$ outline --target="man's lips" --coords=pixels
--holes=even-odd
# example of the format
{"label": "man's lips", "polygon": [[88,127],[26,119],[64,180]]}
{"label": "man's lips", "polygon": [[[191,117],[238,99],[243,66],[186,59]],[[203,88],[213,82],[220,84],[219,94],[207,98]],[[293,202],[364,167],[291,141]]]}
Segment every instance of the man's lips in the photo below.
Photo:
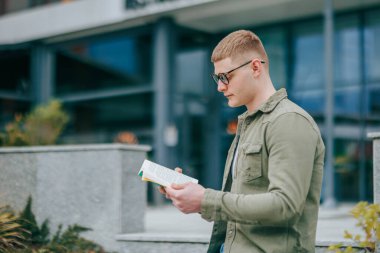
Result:
{"label": "man's lips", "polygon": [[223,95],[227,98],[228,98],[234,95],[230,94],[227,94],[229,95]]}

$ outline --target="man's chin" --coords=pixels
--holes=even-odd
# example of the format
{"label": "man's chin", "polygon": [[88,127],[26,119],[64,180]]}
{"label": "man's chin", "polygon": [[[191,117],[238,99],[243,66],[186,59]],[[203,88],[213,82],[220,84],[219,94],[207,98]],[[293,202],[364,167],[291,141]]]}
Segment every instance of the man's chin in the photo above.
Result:
{"label": "man's chin", "polygon": [[228,101],[228,106],[232,108],[240,107],[242,105],[232,102],[234,101]]}

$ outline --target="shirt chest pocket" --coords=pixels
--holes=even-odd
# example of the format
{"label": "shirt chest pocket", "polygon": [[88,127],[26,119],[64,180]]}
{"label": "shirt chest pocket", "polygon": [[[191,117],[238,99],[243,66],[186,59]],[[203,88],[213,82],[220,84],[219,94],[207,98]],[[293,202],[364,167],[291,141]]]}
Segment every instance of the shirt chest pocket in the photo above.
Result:
{"label": "shirt chest pocket", "polygon": [[243,154],[242,153],[241,168],[241,176],[243,181],[248,182],[249,182],[262,176],[262,144],[258,144],[244,143],[242,146],[241,150]]}

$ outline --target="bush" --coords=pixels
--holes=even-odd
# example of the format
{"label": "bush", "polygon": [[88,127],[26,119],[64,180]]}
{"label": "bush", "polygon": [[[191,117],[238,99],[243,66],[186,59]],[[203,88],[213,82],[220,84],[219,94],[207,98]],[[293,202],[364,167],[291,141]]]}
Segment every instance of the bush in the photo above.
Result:
{"label": "bush", "polygon": [[[376,241],[380,241],[380,204],[369,204],[366,202],[359,202],[351,211],[351,213],[357,221],[356,226],[360,227],[363,231],[365,235],[354,235],[346,230],[345,230],[344,234],[344,238],[353,240],[358,246],[364,248],[365,252],[375,252]],[[328,249],[328,251],[338,253],[347,253],[358,252],[350,246],[349,246],[342,250],[342,244],[338,244],[336,245],[331,245]]]}
{"label": "bush", "polygon": [[27,232],[22,228],[22,226],[19,222],[19,220],[14,214],[8,207],[0,207],[0,252],[10,252],[15,249],[24,247],[26,245],[24,244],[25,240],[24,234]]}
{"label": "bush", "polygon": [[65,231],[62,231],[62,225],[59,226],[57,231],[54,236],[50,239],[49,235],[50,233],[48,220],[44,221],[41,226],[38,225],[35,216],[32,211],[32,199],[30,196],[26,205],[19,217],[16,217],[13,212],[8,208],[4,208],[0,209],[0,253],[83,253],[105,253],[104,249],[99,245],[94,242],[81,237],[81,233],[92,230],[75,224],[67,227]]}
{"label": "bush", "polygon": [[67,113],[63,111],[61,103],[57,100],[53,100],[48,103],[49,104],[38,106],[25,116],[19,115],[21,114],[16,115],[14,121],[6,125],[5,132],[0,134],[0,145],[5,146],[19,146],[42,145],[50,145],[55,144],[58,138],[61,134],[69,119]]}
{"label": "bush", "polygon": [[35,216],[32,211],[32,198],[29,196],[27,204],[20,216],[21,223],[24,229],[30,232],[27,247],[28,248],[17,252],[22,253],[105,253],[104,249],[99,245],[89,240],[85,239],[80,236],[81,233],[92,230],[75,224],[69,227],[62,233],[62,225],[60,225],[55,235],[50,240],[49,237],[50,232],[49,225],[49,221],[45,220],[40,227],[36,221]]}

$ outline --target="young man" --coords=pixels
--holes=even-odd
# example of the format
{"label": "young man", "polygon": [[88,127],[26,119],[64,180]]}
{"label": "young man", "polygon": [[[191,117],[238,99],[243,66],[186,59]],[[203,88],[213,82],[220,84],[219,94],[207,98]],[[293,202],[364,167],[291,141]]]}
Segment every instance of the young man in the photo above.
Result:
{"label": "young man", "polygon": [[161,189],[179,210],[185,213],[199,212],[204,219],[215,222],[208,253],[220,252],[239,253],[243,252],[276,253],[314,252],[317,221],[324,160],[324,145],[317,126],[309,114],[288,99],[285,89],[275,90],[269,74],[269,60],[259,37],[250,31],[240,30],[227,35],[214,49],[212,59],[215,69],[213,76],[219,90],[226,98],[230,107],[246,106],[247,111],[238,117],[238,126],[235,138],[228,153],[225,168],[222,190],[218,191],[204,188],[200,185],[191,183],[166,187],[165,192]]}

